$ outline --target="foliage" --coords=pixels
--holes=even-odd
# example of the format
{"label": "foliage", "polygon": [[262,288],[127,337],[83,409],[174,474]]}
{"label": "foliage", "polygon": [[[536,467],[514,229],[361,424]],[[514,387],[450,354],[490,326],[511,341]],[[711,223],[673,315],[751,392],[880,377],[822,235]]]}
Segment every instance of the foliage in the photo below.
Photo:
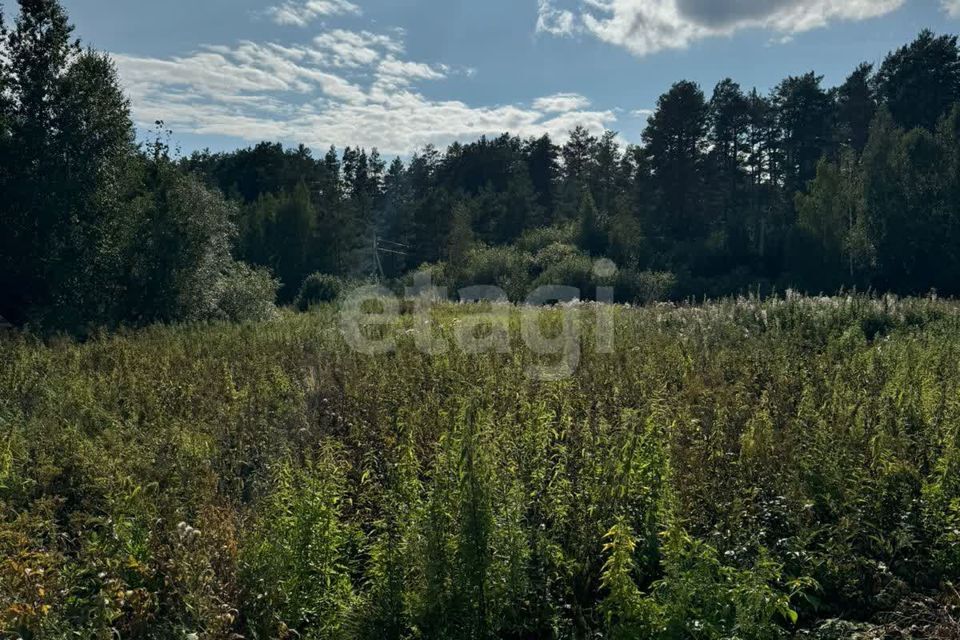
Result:
{"label": "foliage", "polygon": [[270,488],[257,521],[241,544],[240,561],[241,579],[247,591],[243,596],[249,611],[249,623],[256,639],[294,636],[319,639],[340,637],[354,599],[348,564],[351,533],[349,525],[342,522],[344,476],[342,466],[331,452],[322,450],[317,461],[309,461],[304,465],[278,464],[269,481]]}
{"label": "foliage", "polygon": [[511,300],[523,300],[530,292],[530,270],[532,260],[530,256],[511,247],[490,247],[478,246],[473,249],[466,258],[465,263],[457,275],[454,290],[477,285],[492,285],[501,288]]}
{"label": "foliage", "polygon": [[617,276],[615,287],[615,294],[619,301],[631,303],[635,302],[643,304],[670,300],[677,285],[676,277],[672,273],[660,272],[621,270]]}
{"label": "foliage", "polygon": [[240,262],[234,262],[214,285],[217,290],[215,295],[217,312],[215,316],[232,322],[263,321],[276,317],[277,311],[275,304],[279,284],[269,271],[252,267]]}
{"label": "foliage", "polygon": [[[444,283],[458,287],[495,283],[516,300],[525,299],[534,283],[551,282],[588,289],[594,286],[585,257],[612,259],[623,274],[618,300],[634,302],[792,289],[816,292],[849,289],[890,291],[902,294],[958,294],[957,115],[952,113],[960,97],[960,53],[956,37],[926,31],[876,65],[860,64],[839,87],[829,88],[815,72],[785,78],[767,96],[723,78],[709,97],[692,81],[677,81],[659,100],[638,145],[621,146],[616,134],[575,127],[564,142],[505,134],[439,149],[429,146],[388,166],[375,149],[330,148],[320,155],[305,147],[266,142],[232,152],[202,152],[174,160],[164,134],[136,149],[128,104],[109,56],[79,47],[65,11],[57,0],[23,0],[13,25],[0,31],[0,314],[18,326],[88,335],[99,328],[228,317],[265,317],[274,298],[288,305],[311,272],[358,280],[376,274],[398,283],[418,265],[436,265]],[[238,261],[270,272],[280,282],[274,296],[265,274],[254,278]],[[675,273],[675,283],[656,282],[648,274]],[[227,290],[232,309],[223,309],[217,299]]]}
{"label": "foliage", "polygon": [[[286,311],[270,323],[188,325],[45,343],[13,333],[0,341],[0,634],[21,637],[232,638],[436,638],[525,637],[780,638],[838,617],[893,632],[899,620],[946,633],[957,625],[951,586],[960,578],[957,395],[960,390],[960,312],[953,302],[885,297],[806,298],[791,294],[784,298],[727,300],[700,306],[580,307],[583,352],[573,378],[539,383],[526,375],[539,356],[520,346],[517,309],[497,307],[511,325],[512,353],[421,353],[410,336],[416,317],[398,318],[398,351],[373,357],[351,351],[340,336],[335,308],[324,306],[307,316]],[[435,307],[436,335],[451,339],[474,308],[460,304]],[[611,312],[615,325],[615,353],[596,352],[593,314]],[[543,324],[557,327],[563,310],[541,310]]]}
{"label": "foliage", "polygon": [[302,284],[295,302],[296,307],[303,312],[307,311],[314,305],[336,301],[344,291],[344,282],[338,278],[327,274],[316,273],[307,277]]}
{"label": "foliage", "polygon": [[[232,258],[235,210],[221,195],[174,165],[162,132],[144,149],[135,149],[129,109],[112,62],[105,54],[79,48],[64,10],[56,0],[22,1],[13,30],[0,29],[0,189],[4,194],[0,211],[0,313],[17,325],[29,324],[43,332],[65,331],[83,334],[100,327],[225,317],[264,317],[276,294],[265,276],[256,277]],[[234,308],[245,296],[248,311]]]}

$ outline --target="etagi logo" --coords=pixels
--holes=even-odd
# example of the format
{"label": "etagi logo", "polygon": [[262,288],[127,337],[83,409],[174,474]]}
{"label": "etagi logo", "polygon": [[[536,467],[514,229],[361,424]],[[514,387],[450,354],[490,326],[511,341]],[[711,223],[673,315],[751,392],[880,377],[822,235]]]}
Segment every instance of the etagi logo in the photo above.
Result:
{"label": "etagi logo", "polygon": [[[440,333],[433,315],[434,306],[449,301],[447,288],[434,286],[430,274],[421,272],[414,277],[414,287],[407,287],[403,300],[386,287],[372,285],[356,289],[343,300],[340,312],[340,327],[347,344],[357,352],[369,355],[388,354],[397,350],[402,306],[412,318],[412,326],[405,330],[419,351],[429,355],[442,355],[456,347],[465,354],[511,353],[514,347],[510,329],[511,317],[519,314],[519,332],[522,343],[537,363],[527,364],[526,374],[535,380],[554,381],[570,378],[579,366],[581,355],[581,301],[585,297],[579,288],[561,285],[542,286],[532,291],[519,307],[508,306],[508,295],[499,287],[483,285],[466,287],[458,291],[459,302],[472,304],[457,316],[451,336]],[[593,333],[596,353],[613,353],[615,336],[613,312],[614,287],[598,286],[591,297],[596,300]],[[618,271],[613,262],[605,259],[596,261],[593,272],[598,279],[611,279]]]}

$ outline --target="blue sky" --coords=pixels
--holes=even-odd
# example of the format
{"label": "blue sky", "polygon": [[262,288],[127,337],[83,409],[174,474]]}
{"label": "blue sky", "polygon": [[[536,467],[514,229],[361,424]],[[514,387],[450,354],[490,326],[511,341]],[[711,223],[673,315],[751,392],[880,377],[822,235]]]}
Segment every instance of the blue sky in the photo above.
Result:
{"label": "blue sky", "polygon": [[384,155],[407,155],[428,143],[441,144],[509,131],[526,136],[547,132],[560,137],[575,124],[618,131],[625,142],[638,142],[648,112],[674,80],[696,80],[708,92],[724,76],[766,92],[786,75],[815,70],[831,85],[839,82],[861,61],[880,62],[886,52],[909,41],[925,26],[940,32],[960,31],[960,0],[167,0],[163,3],[110,0],[63,0],[83,42],[113,53],[140,127],[163,118],[186,153],[198,148],[231,149],[264,139],[306,144],[319,152],[330,145],[378,147]]}

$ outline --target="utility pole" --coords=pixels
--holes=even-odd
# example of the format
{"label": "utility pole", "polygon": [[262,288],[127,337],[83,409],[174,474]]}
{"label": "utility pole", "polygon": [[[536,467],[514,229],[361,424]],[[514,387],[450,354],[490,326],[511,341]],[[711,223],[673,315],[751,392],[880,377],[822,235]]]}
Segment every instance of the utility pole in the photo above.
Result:
{"label": "utility pole", "polygon": [[381,253],[402,256],[408,256],[407,250],[411,248],[407,245],[393,241],[381,239],[374,230],[373,239],[375,277],[378,277],[378,283],[386,279],[381,259]]}

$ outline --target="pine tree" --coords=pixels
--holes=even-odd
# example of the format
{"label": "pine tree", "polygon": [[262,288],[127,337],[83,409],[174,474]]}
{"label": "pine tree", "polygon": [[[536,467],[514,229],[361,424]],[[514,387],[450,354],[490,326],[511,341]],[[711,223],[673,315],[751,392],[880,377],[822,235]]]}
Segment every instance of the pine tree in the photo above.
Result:
{"label": "pine tree", "polygon": [[643,134],[657,188],[657,227],[661,234],[676,238],[686,238],[704,235],[706,230],[703,218],[702,197],[703,177],[702,166],[708,108],[703,93],[695,83],[683,81],[674,85],[669,92],[659,98],[657,108]]}
{"label": "pine tree", "polygon": [[544,217],[540,222],[544,225],[550,224],[555,220],[557,203],[556,202],[560,171],[559,162],[559,150],[547,134],[539,138],[527,142],[525,150],[530,178],[537,202]]}
{"label": "pine tree", "polygon": [[906,129],[922,127],[932,132],[941,117],[948,114],[953,105],[960,100],[960,53],[957,36],[935,36],[930,30],[923,30],[912,43],[897,50],[886,57],[877,74],[876,85],[880,102],[885,105],[898,125]]}
{"label": "pine tree", "polygon": [[473,214],[469,205],[464,202],[459,202],[454,206],[450,232],[447,239],[446,248],[444,257],[450,266],[451,270],[455,273],[464,267],[470,251],[474,244],[475,238],[472,226]]}
{"label": "pine tree", "polygon": [[780,83],[774,92],[773,99],[777,114],[777,124],[781,137],[784,173],[784,187],[789,195],[802,191],[815,176],[817,165],[823,156],[833,152],[833,124],[835,117],[833,101],[828,93],[821,87],[822,77],[811,72],[801,76],[789,77]]}
{"label": "pine tree", "polygon": [[302,180],[291,193],[284,193],[278,203],[273,221],[267,233],[267,243],[272,254],[269,265],[282,284],[281,301],[288,302],[294,298],[304,279],[318,268],[311,251],[311,240],[314,236],[316,219],[309,189]]}
{"label": "pine tree", "polygon": [[721,235],[726,249],[741,260],[747,252],[747,236],[745,219],[747,179],[744,169],[749,147],[748,135],[750,120],[750,103],[738,84],[728,78],[717,85],[709,104],[709,128],[707,136],[710,149],[707,159],[707,169],[705,205],[710,216],[709,225]]}
{"label": "pine tree", "polygon": [[847,78],[837,91],[837,114],[840,143],[850,147],[858,154],[862,153],[868,140],[870,125],[876,113],[877,108],[875,92],[872,79],[873,65],[864,62]]}

